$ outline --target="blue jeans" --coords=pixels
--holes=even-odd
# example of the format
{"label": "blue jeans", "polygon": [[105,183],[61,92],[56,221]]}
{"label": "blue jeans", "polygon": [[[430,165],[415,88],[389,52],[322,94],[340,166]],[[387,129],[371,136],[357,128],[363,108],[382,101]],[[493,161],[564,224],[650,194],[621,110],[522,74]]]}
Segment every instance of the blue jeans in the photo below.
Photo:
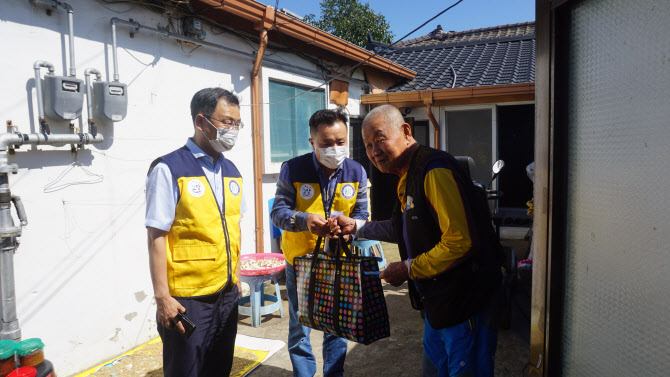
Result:
{"label": "blue jeans", "polygon": [[442,329],[433,329],[426,316],[424,331],[424,351],[433,365],[437,368],[439,377],[493,377],[495,356],[497,344],[497,332],[500,308],[501,289],[497,289],[491,300],[470,319],[454,326]]}
{"label": "blue jeans", "polygon": [[[288,349],[293,368],[293,377],[314,376],[316,372],[316,359],[312,352],[312,348],[310,342],[310,328],[304,326],[299,323],[299,317],[298,313],[299,309],[298,303],[295,271],[292,265],[286,262],[286,288],[289,304],[289,326]],[[324,377],[339,376],[343,376],[345,358],[347,347],[347,340],[330,334],[324,334],[323,345],[323,373]]]}

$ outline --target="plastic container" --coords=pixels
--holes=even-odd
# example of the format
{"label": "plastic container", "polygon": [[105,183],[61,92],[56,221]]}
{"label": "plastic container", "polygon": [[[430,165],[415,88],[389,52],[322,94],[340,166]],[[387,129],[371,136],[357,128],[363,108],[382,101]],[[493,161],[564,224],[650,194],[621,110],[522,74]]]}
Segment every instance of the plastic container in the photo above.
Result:
{"label": "plastic container", "polygon": [[15,369],[15,343],[11,340],[0,340],[0,377],[6,377],[9,373]]}
{"label": "plastic container", "polygon": [[239,262],[241,266],[242,262],[253,260],[266,260],[279,259],[282,263],[280,266],[269,268],[256,269],[252,270],[248,270],[240,269],[240,275],[249,276],[256,276],[269,274],[284,270],[285,268],[284,262],[285,260],[283,253],[259,253],[255,254],[251,254],[241,255]]}
{"label": "plastic container", "polygon": [[19,357],[19,365],[22,367],[36,367],[44,361],[44,354],[43,349],[44,345],[40,338],[31,338],[17,343],[15,348],[17,353]]}
{"label": "plastic container", "polygon": [[37,375],[37,369],[34,367],[22,367],[12,371],[7,377],[36,377]]}

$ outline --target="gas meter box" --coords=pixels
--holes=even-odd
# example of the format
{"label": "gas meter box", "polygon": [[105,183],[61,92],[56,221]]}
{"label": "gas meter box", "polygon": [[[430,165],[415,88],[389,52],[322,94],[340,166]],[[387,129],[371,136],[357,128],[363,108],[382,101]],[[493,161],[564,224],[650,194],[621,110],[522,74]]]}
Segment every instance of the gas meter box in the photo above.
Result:
{"label": "gas meter box", "polygon": [[127,106],[128,102],[127,95],[127,85],[119,82],[114,82],[94,81],[92,85],[93,87],[92,93],[93,111],[95,118],[102,120],[109,120],[115,122],[123,120],[127,113]]}
{"label": "gas meter box", "polygon": [[66,120],[72,120],[76,119],[81,115],[82,111],[84,96],[84,84],[83,80],[72,77],[67,77],[51,75],[44,75],[44,108],[46,116],[53,119]]}

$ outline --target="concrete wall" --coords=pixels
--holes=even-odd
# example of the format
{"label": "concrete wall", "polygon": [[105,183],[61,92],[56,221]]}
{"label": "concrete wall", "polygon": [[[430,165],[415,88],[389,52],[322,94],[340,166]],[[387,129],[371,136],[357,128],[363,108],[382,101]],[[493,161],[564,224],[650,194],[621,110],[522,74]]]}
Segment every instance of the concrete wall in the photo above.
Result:
{"label": "concrete wall", "polygon": [[[121,82],[128,84],[128,116],[121,122],[98,125],[106,140],[103,145],[89,146],[75,154],[67,147],[22,147],[9,161],[19,165],[19,174],[10,176],[11,192],[22,197],[29,219],[15,257],[15,267],[18,315],[24,338],[39,337],[44,339],[46,356],[55,364],[59,375],[71,375],[124,352],[157,336],[155,328],[155,306],[148,266],[144,220],[146,171],[154,158],[182,146],[193,131],[189,108],[191,96],[202,87],[218,86],[235,91],[240,96],[242,120],[247,125],[240,133],[237,146],[225,156],[236,163],[243,176],[248,211],[242,222],[242,253],[254,253],[254,197],[251,137],[250,83],[251,59],[201,48],[196,49],[143,31],[130,38],[127,27],[118,26],[118,53]],[[54,63],[58,75],[67,75],[68,42],[66,13],[60,8],[48,17],[43,9],[34,7],[26,0],[5,0],[0,2],[0,67],[4,90],[0,92],[0,121],[11,120],[23,134],[37,131],[37,110],[32,65],[37,59]],[[103,74],[103,80],[112,80],[111,31],[109,22],[112,17],[131,18],[147,26],[167,25],[167,18],[132,4],[109,4],[110,9],[129,12],[118,14],[93,1],[69,0],[73,8],[77,77],[83,78],[84,68],[98,68]],[[252,47],[240,38],[227,33],[215,35],[207,28],[207,41],[253,53]],[[317,71],[314,65],[289,53],[277,52],[272,58]],[[360,113],[359,98],[364,89],[360,84],[351,84],[349,111],[355,115]],[[264,204],[274,195],[276,175],[266,174],[263,181]],[[71,132],[68,123],[49,120],[53,134]],[[84,107],[83,120],[75,121],[75,127],[86,127]],[[263,209],[265,225],[269,223],[266,204]],[[291,81],[297,75],[285,72],[285,79]],[[269,233],[265,231],[265,243],[270,246]],[[55,190],[48,193],[50,183]]]}

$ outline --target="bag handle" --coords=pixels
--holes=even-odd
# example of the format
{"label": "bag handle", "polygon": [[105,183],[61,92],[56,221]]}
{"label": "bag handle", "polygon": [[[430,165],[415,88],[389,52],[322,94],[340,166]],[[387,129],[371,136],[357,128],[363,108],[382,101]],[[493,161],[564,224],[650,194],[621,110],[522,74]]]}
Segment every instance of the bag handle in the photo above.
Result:
{"label": "bag handle", "polygon": [[[316,243],[314,251],[312,255],[312,260],[310,268],[310,281],[308,293],[308,316],[310,323],[314,324],[314,303],[316,284],[316,274],[318,259],[319,254],[320,256],[320,247],[323,237],[319,236]],[[335,290],[338,286],[341,278],[341,251],[337,249],[335,260],[336,264],[335,273]],[[349,246],[352,240],[350,238],[349,242],[344,241],[344,237],[338,237],[338,249],[342,249],[349,258],[352,257]],[[340,300],[340,296],[338,292],[334,292],[334,313],[338,312]],[[338,328],[336,331],[338,336],[342,337],[342,335]],[[335,314],[333,314],[333,318],[335,318]]]}
{"label": "bag handle", "polygon": [[312,260],[310,268],[309,277],[310,275],[308,294],[308,316],[310,323],[314,324],[313,314],[314,300],[316,284],[315,285],[316,277],[316,269],[320,246],[323,238],[319,236],[316,243],[314,251],[312,255]]}

